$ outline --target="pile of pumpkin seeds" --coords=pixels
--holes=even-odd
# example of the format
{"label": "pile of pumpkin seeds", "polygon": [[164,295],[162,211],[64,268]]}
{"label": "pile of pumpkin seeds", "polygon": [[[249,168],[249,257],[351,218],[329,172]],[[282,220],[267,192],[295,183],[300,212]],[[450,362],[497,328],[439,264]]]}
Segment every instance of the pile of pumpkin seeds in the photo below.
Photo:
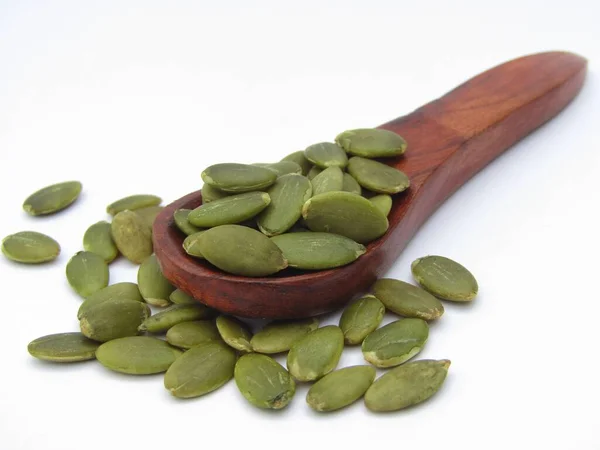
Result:
{"label": "pile of pumpkin seeds", "polygon": [[[44,361],[67,363],[97,359],[107,369],[130,375],[164,374],[164,387],[176,398],[196,398],[218,389],[233,379],[242,396],[256,408],[283,409],[294,399],[297,383],[312,383],[305,400],[314,411],[338,411],[362,398],[370,411],[396,411],[422,402],[434,395],[443,385],[451,362],[446,359],[414,359],[429,341],[429,323],[445,314],[442,301],[471,302],[478,293],[477,281],[465,267],[443,256],[426,256],[413,261],[411,268],[417,285],[389,278],[378,279],[367,294],[347,304],[337,325],[320,326],[319,318],[277,321],[253,331],[248,323],[210,308],[174,286],[164,277],[152,247],[152,224],[162,208],[159,196],[135,195],[111,203],[106,210],[113,220],[93,223],[83,235],[83,250],[74,255],[66,264],[66,277],[71,287],[83,300],[77,311],[80,331],[46,335],[28,343],[29,354]],[[211,166],[203,172],[203,205],[192,211],[178,210],[173,221],[187,237],[183,243],[186,252],[228,272],[251,276],[265,276],[290,266],[313,271],[349,264],[365,252],[363,245],[385,233],[392,201],[389,195],[407,189],[409,182],[402,172],[366,158],[399,156],[407,147],[402,137],[383,130],[362,129],[343,132],[334,143],[320,143],[286,157],[280,163],[248,165],[226,164]],[[49,263],[60,255],[60,244],[40,232],[24,231],[6,237],[1,244],[4,255],[15,262],[31,264]],[[32,216],[57,213],[75,202],[81,191],[81,183],[73,181],[50,186],[34,193],[23,203],[23,209]],[[216,250],[233,242],[241,246],[250,235],[269,243],[269,252],[255,256],[254,270],[244,263],[223,260]],[[137,281],[109,284],[109,265],[119,254],[139,266]],[[345,346],[360,345],[366,364],[337,368]],[[386,310],[402,318],[380,327]],[[287,353],[286,368],[273,358]],[[313,250],[326,247],[329,259]],[[351,221],[335,222],[337,216],[353,217]],[[386,372],[376,380],[378,369]],[[163,309],[153,315],[151,307]]]}

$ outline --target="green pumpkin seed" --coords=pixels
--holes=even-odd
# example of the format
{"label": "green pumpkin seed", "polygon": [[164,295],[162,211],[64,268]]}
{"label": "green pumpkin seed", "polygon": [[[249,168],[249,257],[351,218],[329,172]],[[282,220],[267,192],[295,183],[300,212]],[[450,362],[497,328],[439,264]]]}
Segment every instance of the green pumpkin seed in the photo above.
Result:
{"label": "green pumpkin seed", "polygon": [[231,317],[220,315],[216,320],[216,325],[220,335],[224,342],[236,350],[243,352],[251,352],[252,348],[250,342],[252,334],[248,327],[240,321]]}
{"label": "green pumpkin seed", "polygon": [[204,183],[201,190],[202,198],[202,203],[204,204],[227,197],[227,196],[232,195],[218,189],[218,188],[212,186],[206,183]]}
{"label": "green pumpkin seed", "polygon": [[143,336],[133,336],[112,340],[101,345],[98,349],[96,355],[97,359],[104,367],[117,372],[134,375],[147,375],[165,372],[182,353],[181,350],[174,348],[164,341],[153,337]]}
{"label": "green pumpkin seed", "polygon": [[359,243],[364,244],[372,241],[385,234],[389,226],[387,218],[367,199],[348,192],[328,192],[311,198],[304,204],[302,214],[307,226],[313,231],[328,232],[345,236]]}
{"label": "green pumpkin seed", "polygon": [[234,379],[239,390],[246,399],[253,405],[260,408],[278,410],[283,408],[290,403],[295,393],[296,385],[294,381],[287,371],[276,361],[269,356],[257,354],[247,354],[239,358],[235,366],[234,373]]}
{"label": "green pumpkin seed", "polygon": [[147,303],[155,306],[162,307],[169,306],[171,303],[169,299],[170,295],[175,289],[167,279],[163,275],[158,261],[155,254],[153,254],[143,261],[138,270],[137,279],[139,290],[142,296]]}
{"label": "green pumpkin seed", "polygon": [[385,306],[388,310],[405,317],[419,318],[425,320],[434,320],[442,316],[444,312],[444,308],[442,304],[437,298],[420,288],[399,280],[382,278],[378,280],[373,287],[373,291],[375,295]]}
{"label": "green pumpkin seed", "polygon": [[276,321],[267,325],[253,336],[250,342],[253,351],[268,354],[273,354],[288,351],[295,342],[318,328],[319,322],[317,318],[308,318],[310,319],[296,320]]}
{"label": "green pumpkin seed", "polygon": [[151,229],[143,218],[133,211],[124,211],[116,214],[113,218],[111,225],[111,232],[113,240],[121,254],[130,261],[136,264],[140,264],[153,253],[152,233]]}
{"label": "green pumpkin seed", "polygon": [[239,223],[249,219],[255,216],[267,207],[271,201],[269,194],[262,192],[250,192],[231,196],[202,205],[191,212],[188,216],[188,221],[194,226],[207,228],[222,225]]}
{"label": "green pumpkin seed", "polygon": [[467,302],[472,300],[477,296],[478,290],[478,284],[475,278],[470,271],[460,264],[450,259],[440,256],[427,256],[413,261],[411,268],[413,276],[419,285],[432,294],[439,298],[446,300],[460,302]]}
{"label": "green pumpkin seed", "polygon": [[312,187],[310,182],[306,177],[296,174],[289,174],[279,177],[276,181],[268,190],[271,202],[257,217],[257,223],[260,230],[267,236],[272,236],[284,233],[292,227],[298,220],[301,216],[302,207],[312,194]]}
{"label": "green pumpkin seed", "polygon": [[200,252],[209,262],[225,272],[250,277],[259,277],[273,274],[287,267],[287,263],[278,247],[267,237],[262,233],[252,229],[238,225],[224,225],[206,230],[199,242]]}
{"label": "green pumpkin seed", "polygon": [[30,264],[38,264],[52,261],[60,255],[61,249],[60,245],[52,238],[44,234],[32,231],[23,231],[8,236],[3,239],[1,249],[3,254],[9,259],[16,262]]}
{"label": "green pumpkin seed", "polygon": [[390,323],[374,331],[365,338],[362,344],[362,350],[365,360],[379,368],[385,368],[397,366],[407,361],[416,355],[421,351],[428,339],[429,329],[427,322],[421,319],[413,318],[407,318]]}
{"label": "green pumpkin seed", "polygon": [[159,206],[150,206],[141,208],[134,211],[145,221],[148,226],[152,229],[154,222],[156,218],[165,207]]}
{"label": "green pumpkin seed", "polygon": [[191,348],[178,358],[168,369],[164,379],[164,385],[175,397],[184,398],[190,398],[204,395],[217,389],[233,378],[235,365],[237,357],[235,351],[224,343],[217,341],[210,341]]}
{"label": "green pumpkin seed", "polygon": [[86,298],[99,290],[108,286],[109,278],[109,271],[108,266],[103,257],[91,252],[80,251],[69,260],[66,267],[66,273],[67,279],[71,287],[81,296]]}
{"label": "green pumpkin seed", "polygon": [[182,305],[194,305],[198,303],[192,296],[179,289],[176,289],[171,293],[169,298],[172,303]]}
{"label": "green pumpkin seed", "polygon": [[313,195],[317,195],[334,191],[342,191],[343,185],[343,172],[339,167],[330,167],[324,170],[316,176],[311,181],[313,189]]}
{"label": "green pumpkin seed", "polygon": [[203,305],[198,304],[196,305],[174,305],[149,317],[139,326],[138,330],[154,333],[159,333],[164,332],[173,326],[183,322],[193,321],[210,317],[214,314],[211,309]]}
{"label": "green pumpkin seed", "polygon": [[452,363],[448,360],[418,360],[398,367],[387,372],[374,382],[365,394],[365,404],[368,409],[375,412],[396,411],[420,403],[432,397],[442,386],[446,378],[449,366]]}
{"label": "green pumpkin seed", "polygon": [[395,168],[373,160],[355,156],[350,159],[348,166],[348,171],[358,182],[363,187],[377,193],[386,194],[393,194],[401,192],[409,188],[410,181],[407,175],[403,172]]}
{"label": "green pumpkin seed", "polygon": [[114,202],[107,206],[106,211],[110,215],[114,216],[119,213],[127,210],[132,211],[152,206],[158,206],[163,201],[160,197],[153,195],[142,194],[138,195],[134,195],[122,198]]}
{"label": "green pumpkin seed", "polygon": [[27,349],[31,356],[46,361],[66,363],[82,361],[94,359],[96,350],[100,344],[85,337],[82,333],[76,332],[53,334],[41,337],[34,340],[29,343]]}
{"label": "green pumpkin seed", "polygon": [[335,369],[340,359],[344,345],[344,337],[340,328],[333,325],[329,325],[312,331],[305,336],[301,338],[292,345],[287,357],[287,367],[291,375],[299,381],[313,381],[318,379]]}
{"label": "green pumpkin seed", "polygon": [[200,231],[186,237],[184,240],[182,245],[186,253],[191,256],[201,259],[205,259],[204,258],[201,252],[200,245],[200,238],[204,231]]}
{"label": "green pumpkin seed", "polygon": [[302,151],[297,151],[288,155],[281,160],[284,161],[292,161],[299,165],[302,171],[301,174],[306,176],[312,167],[312,163],[306,159],[303,149]]}
{"label": "green pumpkin seed", "polygon": [[305,149],[305,157],[316,166],[325,169],[329,167],[334,167],[345,168],[348,163],[348,158],[344,150],[336,144],[327,142],[320,143],[314,144]]}
{"label": "green pumpkin seed", "polygon": [[307,178],[312,181],[317,175],[321,173],[324,169],[322,169],[316,166],[313,166],[309,171],[307,175]]}
{"label": "green pumpkin seed", "polygon": [[182,232],[188,236],[198,232],[203,231],[203,229],[195,226],[190,223],[188,219],[188,215],[193,210],[187,209],[177,209],[174,214],[174,222],[178,229]]}
{"label": "green pumpkin seed", "polygon": [[121,282],[106,287],[97,291],[88,297],[81,305],[77,314],[77,318],[80,319],[87,310],[105,301],[116,299],[124,299],[142,302],[144,301],[139,291],[137,284],[129,282]]}
{"label": "green pumpkin seed", "polygon": [[194,347],[203,343],[215,340],[220,340],[220,336],[214,321],[210,320],[198,320],[178,323],[169,329],[166,334],[166,340],[172,345],[180,348],[187,349]]}
{"label": "green pumpkin seed", "polygon": [[276,173],[278,177],[288,174],[302,174],[302,167],[298,164],[292,161],[281,161],[274,163],[258,163],[253,165],[266,168],[271,170]]}
{"label": "green pumpkin seed", "polygon": [[138,335],[138,328],[144,320],[150,316],[150,308],[145,304],[137,301],[125,299],[114,299],[105,301],[90,308],[82,314],[80,321],[80,328],[82,333],[87,337],[95,341],[104,342],[123,337]]}
{"label": "green pumpkin seed", "polygon": [[112,238],[111,224],[105,221],[100,221],[90,226],[86,231],[83,238],[83,247],[85,251],[94,253],[100,256],[108,263],[112,262],[117,257],[119,252]]}
{"label": "green pumpkin seed", "polygon": [[359,183],[351,175],[347,173],[343,173],[342,191],[353,193],[358,195],[362,195],[362,189]]}
{"label": "green pumpkin seed", "polygon": [[356,129],[343,132],[336,137],[335,142],[347,152],[351,154],[367,158],[390,157],[401,155],[405,153],[407,145],[406,141],[399,135],[391,131],[383,129]]}
{"label": "green pumpkin seed", "polygon": [[46,215],[55,213],[64,209],[73,203],[80,195],[82,188],[82,184],[78,181],[67,181],[42,188],[29,196],[24,202],[22,207],[29,215],[34,216]]}
{"label": "green pumpkin seed", "polygon": [[378,195],[375,195],[368,200],[371,201],[375,207],[379,209],[386,217],[388,216],[392,206],[392,197],[387,194],[382,194]]}
{"label": "green pumpkin seed", "polygon": [[339,325],[344,335],[345,343],[351,345],[357,345],[362,343],[365,338],[379,326],[385,313],[384,305],[374,296],[368,295],[359,299],[351,304],[345,309],[340,318]]}
{"label": "green pumpkin seed", "polygon": [[351,263],[366,252],[366,248],[362,245],[346,237],[330,233],[314,232],[309,231],[301,233],[289,233],[278,236],[273,236],[272,240],[281,250],[290,267],[308,270],[320,270],[338,267]]}
{"label": "green pumpkin seed", "polygon": [[210,166],[202,172],[201,176],[204,182],[222,191],[230,193],[241,193],[259,190],[266,188],[275,182],[277,175],[274,171],[261,167],[249,165],[233,163],[224,163]]}
{"label": "green pumpkin seed", "polygon": [[312,385],[307,394],[306,400],[309,406],[313,409],[320,412],[326,412],[338,410],[351,404],[361,398],[372,384],[376,375],[376,370],[371,366],[359,365],[348,367],[334,371],[325,376]]}

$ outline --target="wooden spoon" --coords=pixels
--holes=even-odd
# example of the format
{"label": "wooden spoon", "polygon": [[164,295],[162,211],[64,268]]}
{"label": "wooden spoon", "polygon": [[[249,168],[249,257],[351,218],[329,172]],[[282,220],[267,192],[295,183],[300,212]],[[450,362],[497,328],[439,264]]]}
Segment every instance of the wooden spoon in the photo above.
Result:
{"label": "wooden spoon", "polygon": [[297,272],[287,269],[276,276],[261,278],[251,278],[231,275],[223,272],[206,262],[189,257],[182,248],[183,236],[174,226],[172,217],[175,210],[181,208],[193,209],[202,203],[200,191],[190,194],[165,207],[154,223],[154,249],[165,276],[176,286],[200,301],[223,312],[250,318],[298,318],[311,316],[337,309],[353,298],[369,289],[376,279],[384,275],[419,228],[441,203],[480,170],[514,144],[560,112],[578,93],[583,84],[588,62],[578,55],[564,52],[547,52],[519,58],[491,69],[473,78],[442,97],[409,114],[379,126],[402,135],[409,142],[405,157],[388,159],[383,161],[405,172],[411,178],[411,188],[406,192],[396,196],[389,217],[389,230],[384,236],[369,244],[366,253],[353,263],[337,269],[312,272]]}

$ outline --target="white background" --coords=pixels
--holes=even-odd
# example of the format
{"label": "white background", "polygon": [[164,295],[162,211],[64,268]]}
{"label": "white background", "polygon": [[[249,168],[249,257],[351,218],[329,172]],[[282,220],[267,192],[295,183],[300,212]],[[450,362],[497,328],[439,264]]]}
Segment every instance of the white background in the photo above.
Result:
{"label": "white background", "polygon": [[[0,258],[3,313],[0,346],[0,446],[2,450],[160,448],[351,448],[486,449],[525,448],[600,449],[600,360],[598,356],[599,278],[598,174],[600,167],[600,39],[598,1],[373,1],[364,2],[204,1],[4,1],[0,1],[0,236],[30,228],[50,234],[62,244],[62,254],[55,263],[38,267],[20,266]],[[489,166],[450,199],[423,227],[388,274],[410,281],[410,261],[425,254],[444,254],[466,265],[480,281],[480,296],[469,306],[447,305],[444,317],[432,326],[430,340],[420,357],[452,359],[451,371],[442,391],[427,403],[403,412],[383,415],[368,413],[361,401],[338,414],[318,415],[305,406],[306,386],[300,386],[292,405],[277,414],[258,410],[246,403],[232,383],[211,395],[187,401],[172,399],[162,385],[162,376],[136,377],[114,374],[94,362],[57,366],[32,359],[25,350],[29,341],[42,335],[79,329],[75,316],[81,300],[70,290],[64,275],[65,263],[81,246],[81,237],[89,224],[106,218],[104,207],[127,193],[156,193],[169,202],[201,186],[200,171],[211,163],[272,161],[349,128],[375,126],[409,112],[491,66],[525,54],[556,49],[573,51],[590,58],[590,73],[582,93],[564,113]],[[24,198],[36,189],[66,179],[80,179],[85,189],[79,201],[64,213],[46,218],[30,218],[20,209]],[[111,281],[135,281],[136,267],[120,259],[111,266]],[[345,351],[341,366],[363,362],[358,348]],[[337,314],[323,318],[323,323],[337,323]]]}

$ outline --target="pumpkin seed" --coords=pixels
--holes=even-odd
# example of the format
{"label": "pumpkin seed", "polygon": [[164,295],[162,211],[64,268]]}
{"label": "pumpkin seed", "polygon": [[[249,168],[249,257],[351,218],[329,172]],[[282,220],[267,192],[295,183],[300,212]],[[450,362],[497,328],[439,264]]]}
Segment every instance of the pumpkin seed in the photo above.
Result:
{"label": "pumpkin seed", "polygon": [[165,207],[159,206],[149,206],[142,208],[134,210],[138,215],[142,217],[142,218],[151,229],[153,228],[154,222],[156,218]]}
{"label": "pumpkin seed", "polygon": [[191,256],[201,259],[205,259],[204,258],[201,252],[200,245],[200,238],[202,234],[203,234],[205,230],[204,231],[200,231],[190,235],[185,238],[182,245],[186,253]]}
{"label": "pumpkin seed", "polygon": [[378,280],[373,287],[373,291],[375,295],[385,306],[388,310],[405,317],[410,317],[419,318],[425,320],[434,320],[440,317],[444,312],[444,307],[440,301],[426,291],[418,287],[399,280],[382,278]]}
{"label": "pumpkin seed", "polygon": [[311,181],[319,174],[324,170],[316,166],[313,166],[309,171],[307,175],[307,178]]}
{"label": "pumpkin seed", "polygon": [[207,228],[221,225],[239,223],[251,218],[255,216],[267,207],[271,201],[269,194],[262,192],[251,192],[243,194],[234,195],[202,205],[191,212],[188,216],[188,221],[194,226]]}
{"label": "pumpkin seed", "polygon": [[152,231],[143,218],[133,211],[124,211],[116,214],[113,218],[111,226],[111,232],[113,240],[121,254],[130,261],[136,264],[140,264],[153,253]]}
{"label": "pumpkin seed", "polygon": [[29,196],[24,202],[22,206],[27,213],[32,216],[36,216],[52,214],[62,210],[71,205],[80,195],[82,188],[82,184],[78,181],[67,181],[42,188]]}
{"label": "pumpkin seed", "polygon": [[214,321],[210,320],[198,320],[178,323],[170,328],[169,329],[166,334],[166,340],[172,345],[184,349],[188,349],[203,343],[214,340],[220,340],[220,336]]}
{"label": "pumpkin seed", "polygon": [[240,321],[231,317],[220,315],[216,320],[216,325],[220,335],[224,342],[236,350],[243,352],[251,352],[252,348],[250,342],[252,335],[248,327]]}
{"label": "pumpkin seed", "polygon": [[145,304],[137,301],[126,299],[111,299],[98,304],[90,308],[82,314],[80,321],[80,328],[82,333],[87,337],[96,341],[104,342],[123,337],[138,335],[138,328],[145,319],[150,316],[150,308]]}
{"label": "pumpkin seed", "polygon": [[420,286],[437,297],[446,300],[460,302],[467,302],[472,300],[477,296],[478,290],[478,284],[475,278],[470,271],[460,264],[450,259],[440,256],[427,256],[413,261],[411,268],[413,276]]}
{"label": "pumpkin seed", "polygon": [[162,307],[169,306],[171,303],[169,299],[170,295],[175,289],[167,279],[163,275],[158,261],[155,254],[153,254],[145,259],[139,267],[137,275],[138,286],[141,294],[145,301],[150,304],[155,306]]}
{"label": "pumpkin seed", "polygon": [[200,251],[204,258],[223,271],[234,274],[251,277],[267,276],[277,272],[287,267],[287,262],[283,257],[281,250],[265,235],[255,230],[238,225],[223,225],[206,230],[199,241]]}
{"label": "pumpkin seed", "polygon": [[174,222],[178,229],[188,236],[198,232],[203,231],[203,229],[195,226],[190,223],[188,219],[188,215],[193,210],[187,209],[177,209],[174,214]]}
{"label": "pumpkin seed", "polygon": [[257,216],[257,223],[260,230],[267,236],[272,236],[284,233],[292,227],[298,220],[301,216],[302,206],[312,196],[312,187],[310,182],[306,177],[296,174],[287,174],[289,175],[280,176],[273,185],[269,188],[268,193],[272,202]]}
{"label": "pumpkin seed", "polygon": [[184,322],[193,321],[201,319],[205,319],[213,315],[213,311],[209,308],[203,305],[198,304],[196,305],[174,305],[149,317],[139,326],[138,330],[154,333],[159,333],[164,332],[175,325]]}
{"label": "pumpkin seed", "polygon": [[317,195],[328,192],[337,191],[342,191],[343,185],[343,171],[338,167],[334,166],[326,169],[313,178],[311,182],[313,187],[313,195]]}
{"label": "pumpkin seed", "polygon": [[274,163],[262,163],[252,164],[254,165],[272,170],[276,173],[278,177],[288,174],[302,174],[302,167],[298,164],[292,161],[281,161]]}
{"label": "pumpkin seed", "polygon": [[316,411],[325,412],[338,410],[351,404],[361,398],[372,384],[376,375],[376,370],[371,366],[359,365],[343,368],[329,373],[312,385],[307,394],[306,400],[309,406]]}
{"label": "pumpkin seed", "polygon": [[340,328],[333,325],[329,325],[310,332],[305,336],[301,338],[292,345],[287,357],[287,367],[291,375],[299,381],[310,381],[317,380],[335,369],[340,359],[343,350],[344,342],[344,337]]}
{"label": "pumpkin seed", "polygon": [[171,293],[169,298],[172,303],[177,304],[183,305],[184,304],[188,305],[190,304],[194,305],[198,303],[194,298],[180,289],[176,289]]}
{"label": "pumpkin seed", "polygon": [[305,158],[303,149],[302,151],[297,151],[290,154],[283,158],[282,161],[292,161],[299,165],[302,171],[302,175],[306,176],[312,167],[312,163]]}
{"label": "pumpkin seed", "polygon": [[129,282],[121,282],[106,287],[97,291],[88,297],[81,305],[77,314],[77,318],[80,319],[85,312],[91,308],[105,301],[116,299],[124,299],[142,302],[144,301],[139,291],[137,284]]}
{"label": "pumpkin seed", "polygon": [[114,202],[107,206],[106,211],[110,215],[114,216],[119,213],[127,210],[132,211],[147,207],[160,205],[162,201],[160,197],[153,195],[142,194],[138,195],[134,195],[122,198]]}
{"label": "pumpkin seed", "polygon": [[30,264],[38,264],[52,261],[60,255],[61,249],[60,245],[52,238],[44,234],[32,231],[23,231],[8,236],[3,239],[1,248],[4,255],[9,259],[16,262]]}
{"label": "pumpkin seed", "polygon": [[353,176],[347,173],[344,173],[343,176],[342,191],[353,193],[358,195],[362,195],[362,189],[360,185]]}
{"label": "pumpkin seed", "polygon": [[385,234],[389,226],[387,218],[367,199],[348,192],[328,192],[311,198],[304,204],[302,214],[307,226],[313,231],[334,233],[342,235],[362,244],[370,242]]}
{"label": "pumpkin seed", "polygon": [[407,145],[406,141],[399,135],[391,131],[383,129],[356,129],[348,130],[339,134],[334,141],[347,152],[351,154],[367,158],[388,157],[398,156],[405,153]]}
{"label": "pumpkin seed", "polygon": [[30,355],[36,358],[47,361],[65,363],[82,361],[94,359],[96,350],[100,344],[99,343],[89,339],[79,332],[70,332],[68,333],[63,333],[47,335],[34,340],[29,343],[27,348]]}
{"label": "pumpkin seed", "polygon": [[235,366],[234,373],[234,379],[239,390],[246,399],[253,405],[260,408],[278,410],[283,408],[289,404],[295,394],[296,386],[294,381],[290,375],[279,363],[268,356],[259,354],[246,354],[239,358]]}
{"label": "pumpkin seed", "polygon": [[204,204],[227,197],[227,196],[232,195],[218,189],[218,188],[212,186],[206,183],[204,183],[201,190],[202,198],[202,203]]}
{"label": "pumpkin seed", "polygon": [[96,352],[96,356],[99,362],[105,367],[111,370],[122,373],[136,375],[147,375],[165,372],[182,353],[180,350],[173,347],[163,340],[147,336],[132,336],[112,340],[101,345]]}
{"label": "pumpkin seed", "polygon": [[371,201],[375,207],[379,209],[386,217],[388,216],[392,206],[392,199],[390,195],[386,194],[381,194],[379,195],[375,195],[368,200]]}
{"label": "pumpkin seed", "polygon": [[363,187],[377,193],[388,194],[393,194],[401,192],[409,188],[410,181],[407,175],[403,172],[395,168],[379,162],[356,156],[349,159],[348,171],[358,182]]}
{"label": "pumpkin seed", "polygon": [[83,239],[83,247],[85,251],[94,253],[100,256],[108,263],[112,262],[117,257],[119,252],[113,240],[111,230],[111,224],[105,221],[99,221],[88,228],[85,233]]}
{"label": "pumpkin seed", "polygon": [[233,163],[223,163],[210,166],[202,172],[201,176],[204,182],[222,191],[230,193],[241,193],[259,190],[266,188],[275,182],[277,175],[274,171],[261,167],[243,164]]}
{"label": "pumpkin seed", "polygon": [[190,398],[204,395],[217,389],[233,378],[235,365],[237,357],[235,351],[224,343],[217,341],[210,341],[194,347],[188,350],[176,359],[166,372],[163,385],[176,397],[183,398]]}
{"label": "pumpkin seed", "polygon": [[345,309],[340,318],[339,325],[344,335],[345,344],[354,345],[361,344],[365,338],[379,326],[385,313],[385,309],[383,304],[378,299],[371,295],[368,295],[359,299],[351,304]]}
{"label": "pumpkin seed", "polygon": [[427,322],[421,319],[413,318],[407,318],[390,323],[370,333],[364,340],[362,346],[363,358],[378,368],[385,368],[397,366],[409,360],[420,352],[428,339],[429,329]]}
{"label": "pumpkin seed", "polygon": [[294,343],[312,331],[318,329],[319,321],[315,318],[308,318],[310,319],[296,320],[276,321],[267,325],[253,336],[250,342],[253,350],[260,353],[273,354],[288,351]]}
{"label": "pumpkin seed", "polygon": [[108,287],[109,277],[109,273],[108,266],[103,257],[91,252],[84,251],[80,251],[73,256],[66,265],[66,273],[67,279],[71,287],[81,296],[85,298],[103,288]]}
{"label": "pumpkin seed", "polygon": [[452,363],[448,360],[420,360],[405,364],[389,371],[376,380],[367,391],[365,395],[365,404],[368,409],[375,412],[396,411],[420,403],[432,397],[442,386],[446,378],[449,366]]}
{"label": "pumpkin seed", "polygon": [[288,266],[306,270],[320,270],[338,267],[351,263],[366,252],[366,248],[350,239],[343,236],[330,233],[314,232],[309,231],[301,233],[289,233],[271,238],[274,243],[280,248],[283,253],[284,258],[288,261]]}
{"label": "pumpkin seed", "polygon": [[305,149],[305,156],[310,162],[319,167],[325,169],[329,167],[334,167],[345,168],[348,163],[348,158],[344,150],[337,144],[326,142],[321,142],[310,146]]}

